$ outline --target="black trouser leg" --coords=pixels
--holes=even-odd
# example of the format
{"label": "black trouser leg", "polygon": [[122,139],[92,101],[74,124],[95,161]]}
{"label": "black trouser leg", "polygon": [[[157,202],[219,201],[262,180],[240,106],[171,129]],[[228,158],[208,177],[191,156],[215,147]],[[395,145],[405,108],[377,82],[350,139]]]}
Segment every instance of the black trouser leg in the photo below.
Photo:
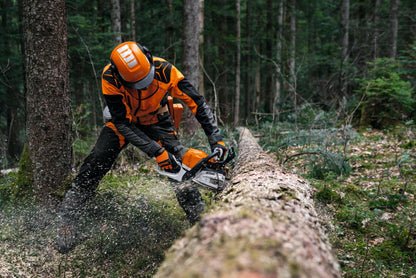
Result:
{"label": "black trouser leg", "polygon": [[173,188],[177,198],[179,204],[180,204],[187,216],[187,218],[191,225],[193,225],[200,220],[201,216],[200,216],[204,211],[205,207],[205,203],[197,187],[189,182],[189,181],[182,183],[175,181],[171,181],[171,185]]}
{"label": "black trouser leg", "polygon": [[[182,160],[182,156],[185,154],[186,150],[179,140],[172,121],[169,114],[164,114],[159,117],[159,121],[157,124],[142,127],[146,134],[155,141],[159,141],[166,150],[174,155],[178,159]],[[205,203],[197,187],[189,182],[181,183],[174,181],[170,181],[176,195],[178,202],[184,210],[191,225],[195,224],[196,222],[200,220],[200,214],[204,211]]]}
{"label": "black trouser leg", "polygon": [[123,146],[120,146],[119,138],[111,128],[104,127],[92,151],[84,161],[77,176],[72,182],[72,186],[66,194],[61,206],[60,213],[61,223],[65,225],[72,225],[76,224],[87,201],[93,197],[96,189],[100,181],[109,170],[120,152]]}

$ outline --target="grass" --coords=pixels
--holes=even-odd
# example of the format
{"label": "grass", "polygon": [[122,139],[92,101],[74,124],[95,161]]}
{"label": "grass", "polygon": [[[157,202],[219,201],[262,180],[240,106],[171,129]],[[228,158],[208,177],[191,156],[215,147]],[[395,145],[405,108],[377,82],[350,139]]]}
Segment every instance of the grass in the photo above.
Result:
{"label": "grass", "polygon": [[[177,201],[174,193],[167,179],[158,175],[155,170],[156,165],[153,159],[147,160],[143,154],[132,146],[128,146],[119,157],[112,169],[101,181],[94,198],[88,205],[84,215],[80,220],[81,226],[80,230],[87,238],[71,252],[65,255],[58,253],[55,247],[56,232],[58,227],[56,222],[57,210],[41,208],[32,201],[12,198],[13,184],[17,177],[16,172],[0,177],[0,277],[147,277],[151,277],[165,257],[165,253],[176,239],[180,237],[189,226],[184,213]],[[194,147],[209,152],[210,148],[206,141],[206,137],[202,130],[188,140],[182,140],[190,147]],[[78,154],[74,162],[79,169],[79,164],[89,151],[92,145],[77,140],[75,149]],[[209,206],[215,194],[201,190],[201,194]]]}
{"label": "grass", "polygon": [[[308,179],[316,189],[315,202],[321,213],[340,263],[343,277],[416,277],[416,199],[416,179],[414,173],[416,167],[415,130],[411,128],[404,128],[396,132],[370,130],[353,136],[347,141],[343,141],[343,130],[338,130],[337,136],[324,130],[315,133],[320,135],[322,144],[312,140],[299,143],[299,140],[291,140],[297,136],[291,135],[283,140],[284,131],[269,139],[261,141],[265,148],[273,151],[279,161],[285,161],[284,166]],[[309,151],[313,149],[332,153],[347,164],[345,169],[350,169],[341,173],[340,168],[333,168],[334,163],[322,155]],[[286,159],[293,156],[297,159]]]}
{"label": "grass", "polygon": [[0,197],[0,276],[12,275],[12,277],[151,277],[164,259],[165,251],[170,247],[174,240],[180,236],[188,226],[184,213],[179,206],[167,180],[159,177],[153,169],[155,165],[150,162],[145,162],[132,168],[118,167],[107,174],[100,184],[96,197],[91,201],[81,222],[81,230],[86,236],[86,240],[70,253],[65,255],[59,254],[55,249],[55,241],[57,226],[55,222],[56,211],[39,207],[29,201],[11,201],[7,199],[7,188],[14,180],[14,174],[1,178]]}

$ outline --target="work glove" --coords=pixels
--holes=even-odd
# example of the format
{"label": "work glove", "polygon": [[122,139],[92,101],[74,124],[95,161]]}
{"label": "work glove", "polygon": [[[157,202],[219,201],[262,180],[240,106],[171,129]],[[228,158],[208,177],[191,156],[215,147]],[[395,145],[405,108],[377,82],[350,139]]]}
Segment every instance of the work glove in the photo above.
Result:
{"label": "work glove", "polygon": [[177,173],[181,168],[181,166],[177,159],[163,148],[158,152],[161,153],[156,156],[156,160],[160,168],[164,171],[173,173]]}
{"label": "work glove", "polygon": [[214,152],[217,150],[219,150],[218,160],[223,160],[225,155],[227,151],[227,147],[226,147],[224,142],[223,141],[219,141],[214,144],[211,145],[211,151]]}

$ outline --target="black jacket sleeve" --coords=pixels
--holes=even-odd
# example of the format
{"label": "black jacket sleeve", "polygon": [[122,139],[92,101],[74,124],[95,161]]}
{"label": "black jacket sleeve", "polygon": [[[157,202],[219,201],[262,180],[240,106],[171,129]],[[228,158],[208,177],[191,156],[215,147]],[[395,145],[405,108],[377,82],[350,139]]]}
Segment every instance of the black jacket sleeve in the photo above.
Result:
{"label": "black jacket sleeve", "polygon": [[194,101],[197,106],[197,108],[195,116],[198,121],[201,125],[207,137],[210,144],[214,144],[219,141],[223,140],[223,136],[221,134],[215,121],[211,110],[206,103],[204,98],[189,81],[185,78],[178,82],[178,89],[188,96]]}

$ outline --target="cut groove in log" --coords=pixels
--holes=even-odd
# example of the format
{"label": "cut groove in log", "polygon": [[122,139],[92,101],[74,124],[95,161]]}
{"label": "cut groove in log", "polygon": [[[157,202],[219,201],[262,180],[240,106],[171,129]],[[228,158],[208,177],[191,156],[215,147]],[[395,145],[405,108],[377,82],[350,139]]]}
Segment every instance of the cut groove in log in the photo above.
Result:
{"label": "cut groove in log", "polygon": [[171,247],[164,262],[158,271],[155,277],[256,277],[340,277],[339,266],[315,210],[312,195],[313,191],[308,183],[296,175],[285,172],[273,159],[262,150],[248,129],[241,129],[238,149],[239,153],[231,184],[221,195],[218,202],[213,209],[205,214],[200,223],[189,231]]}

